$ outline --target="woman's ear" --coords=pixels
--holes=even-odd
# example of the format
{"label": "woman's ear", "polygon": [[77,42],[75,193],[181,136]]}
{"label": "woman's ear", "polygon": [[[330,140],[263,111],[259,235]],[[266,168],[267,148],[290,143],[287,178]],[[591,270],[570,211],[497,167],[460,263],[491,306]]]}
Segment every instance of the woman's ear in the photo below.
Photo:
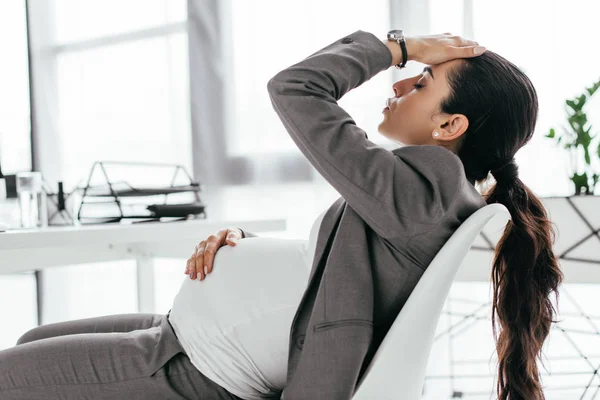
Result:
{"label": "woman's ear", "polygon": [[467,117],[462,114],[454,114],[434,131],[439,133],[436,137],[434,134],[434,139],[451,141],[459,138],[467,129],[469,124]]}

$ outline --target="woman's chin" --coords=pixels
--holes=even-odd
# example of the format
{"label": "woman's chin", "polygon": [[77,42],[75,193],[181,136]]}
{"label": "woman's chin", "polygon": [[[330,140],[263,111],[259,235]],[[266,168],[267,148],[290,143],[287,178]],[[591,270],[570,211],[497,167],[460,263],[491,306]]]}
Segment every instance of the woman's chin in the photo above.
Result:
{"label": "woman's chin", "polygon": [[385,131],[381,130],[378,129],[378,131],[381,135],[382,136],[391,141],[397,144],[401,145],[405,144],[396,137],[392,136],[386,133]]}

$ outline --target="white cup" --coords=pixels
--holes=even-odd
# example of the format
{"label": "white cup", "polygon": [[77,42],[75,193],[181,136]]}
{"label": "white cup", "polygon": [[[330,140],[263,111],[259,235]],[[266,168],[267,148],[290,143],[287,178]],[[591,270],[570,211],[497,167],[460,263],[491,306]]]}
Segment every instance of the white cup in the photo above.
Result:
{"label": "white cup", "polygon": [[40,172],[24,172],[16,174],[16,186],[19,200],[19,204],[21,215],[21,228],[38,228],[47,227],[48,214],[47,213],[46,194],[42,186],[42,177]]}

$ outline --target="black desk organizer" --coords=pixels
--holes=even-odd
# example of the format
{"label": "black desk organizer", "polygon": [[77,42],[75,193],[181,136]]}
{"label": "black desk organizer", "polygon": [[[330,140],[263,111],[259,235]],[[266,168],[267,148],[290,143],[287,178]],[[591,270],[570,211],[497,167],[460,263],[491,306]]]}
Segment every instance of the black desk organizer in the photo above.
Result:
{"label": "black desk organizer", "polygon": [[[178,164],[99,161],[93,164],[85,187],[82,188],[82,196],[77,217],[81,225],[92,224],[118,222],[128,218],[133,223],[159,221],[166,217],[172,220],[180,220],[195,219],[200,217],[206,218],[205,206],[200,199],[199,193],[201,189],[200,183],[194,181],[185,168]],[[108,166],[127,167],[146,167],[173,168],[171,182],[162,186],[135,186],[125,180],[110,180],[107,171]],[[193,201],[189,202],[169,203],[167,196],[187,194],[192,196]],[[105,209],[98,215],[84,215],[83,208],[89,209],[93,205],[101,205]],[[107,182],[96,186],[91,185],[92,178],[96,170],[100,171]],[[153,202],[149,204],[137,199],[152,200],[152,196],[163,196],[162,203]],[[175,185],[179,172],[183,173],[186,183]],[[106,211],[111,205],[115,206],[115,215],[107,215]],[[134,210],[128,212],[128,208]]]}

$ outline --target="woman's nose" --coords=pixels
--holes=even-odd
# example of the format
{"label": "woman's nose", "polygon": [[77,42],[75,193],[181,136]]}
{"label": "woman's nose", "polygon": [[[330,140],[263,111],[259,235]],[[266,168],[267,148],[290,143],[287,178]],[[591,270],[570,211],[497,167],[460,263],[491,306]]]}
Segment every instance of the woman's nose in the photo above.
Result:
{"label": "woman's nose", "polygon": [[399,97],[404,93],[404,89],[401,83],[398,84],[394,86],[393,85],[393,90],[395,97]]}
{"label": "woman's nose", "polygon": [[395,97],[399,97],[403,94],[405,90],[404,86],[408,83],[406,80],[402,80],[397,82],[392,86]]}
{"label": "woman's nose", "polygon": [[409,90],[409,86],[412,82],[411,79],[405,79],[395,83],[392,87],[393,87],[393,90],[395,97],[400,97],[404,92]]}

